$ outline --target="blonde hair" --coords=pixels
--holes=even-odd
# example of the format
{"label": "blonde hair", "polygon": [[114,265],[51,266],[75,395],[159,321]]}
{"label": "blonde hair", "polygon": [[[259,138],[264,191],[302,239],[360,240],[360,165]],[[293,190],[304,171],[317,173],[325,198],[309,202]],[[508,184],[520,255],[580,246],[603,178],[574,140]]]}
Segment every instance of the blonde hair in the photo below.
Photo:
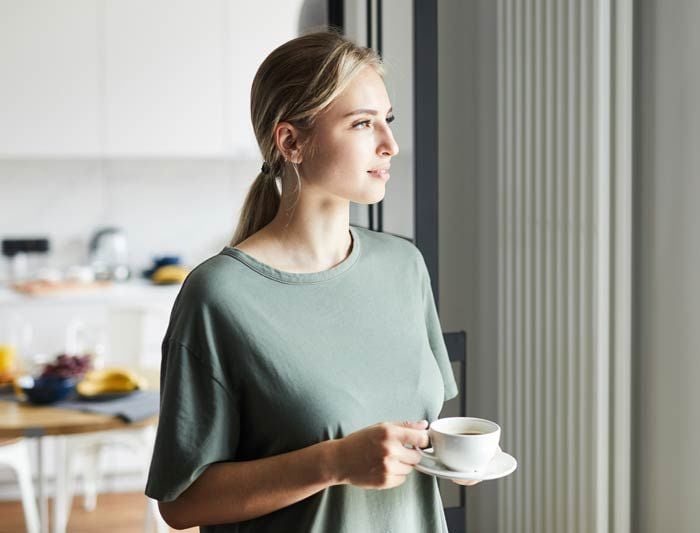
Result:
{"label": "blonde hair", "polygon": [[[283,174],[285,160],[275,144],[274,133],[276,126],[281,122],[289,122],[299,130],[307,141],[312,141],[314,124],[318,116],[329,107],[338,95],[345,90],[355,76],[366,66],[372,66],[383,77],[384,71],[381,59],[374,50],[356,45],[333,29],[326,31],[309,33],[286,42],[271,52],[256,71],[251,90],[251,117],[255,135],[263,158],[270,168],[268,173],[260,172],[251,186],[244,202],[236,230],[229,246],[235,246],[266,225],[275,217],[281,202],[281,194],[276,180]],[[302,150],[311,156],[317,147],[311,142],[304,142]],[[294,164],[298,182],[297,195],[301,184],[297,168]]]}

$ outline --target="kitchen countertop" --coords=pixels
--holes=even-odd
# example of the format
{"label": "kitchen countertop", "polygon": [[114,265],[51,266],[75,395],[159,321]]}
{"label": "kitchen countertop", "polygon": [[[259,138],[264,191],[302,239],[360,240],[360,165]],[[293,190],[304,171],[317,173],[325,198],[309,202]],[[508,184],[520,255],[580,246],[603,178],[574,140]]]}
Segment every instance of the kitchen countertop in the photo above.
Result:
{"label": "kitchen countertop", "polygon": [[138,278],[119,283],[115,282],[108,287],[88,290],[68,291],[44,295],[29,295],[18,292],[10,288],[5,283],[0,283],[0,307],[12,305],[52,305],[79,304],[145,306],[172,306],[181,286],[180,284],[166,285],[156,285],[146,279]]}

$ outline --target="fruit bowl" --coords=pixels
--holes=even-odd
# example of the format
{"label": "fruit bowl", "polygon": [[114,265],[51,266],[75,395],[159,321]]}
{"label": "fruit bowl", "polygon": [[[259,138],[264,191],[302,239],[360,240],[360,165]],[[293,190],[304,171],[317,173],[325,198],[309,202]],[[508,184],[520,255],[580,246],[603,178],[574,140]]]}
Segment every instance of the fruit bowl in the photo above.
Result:
{"label": "fruit bowl", "polygon": [[21,391],[32,404],[50,404],[64,399],[75,390],[76,383],[76,379],[71,377],[66,378],[57,376],[39,377],[35,378],[31,376],[28,375],[19,377],[15,381],[15,385],[16,391]]}

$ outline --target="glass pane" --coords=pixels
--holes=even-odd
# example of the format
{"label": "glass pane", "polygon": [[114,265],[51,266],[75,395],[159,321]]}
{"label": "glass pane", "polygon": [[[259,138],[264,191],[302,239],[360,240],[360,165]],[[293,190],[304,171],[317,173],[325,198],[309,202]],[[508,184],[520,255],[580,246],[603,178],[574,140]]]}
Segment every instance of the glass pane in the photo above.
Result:
{"label": "glass pane", "polygon": [[[413,14],[412,3],[401,0],[383,0],[382,5],[382,26],[378,27],[376,9],[372,18],[372,44],[375,49],[381,36],[382,54],[385,65],[387,90],[397,119],[392,124],[392,130],[400,149],[399,154],[392,159],[391,179],[387,184],[386,194],[382,203],[383,217],[383,231],[414,239],[414,156],[413,152],[414,124],[413,101],[414,97],[413,74]],[[368,42],[367,33],[367,2],[350,0],[345,4],[345,34],[359,44],[366,46]],[[351,204],[350,219],[352,224],[369,227],[368,206]]]}
{"label": "glass pane", "polygon": [[413,14],[412,3],[401,0],[383,0],[382,55],[385,63],[387,90],[397,119],[391,124],[393,132],[400,149],[399,154],[392,159],[391,178],[387,185],[387,191],[383,204],[383,231],[414,239],[414,154],[413,150],[414,132],[413,37]]}

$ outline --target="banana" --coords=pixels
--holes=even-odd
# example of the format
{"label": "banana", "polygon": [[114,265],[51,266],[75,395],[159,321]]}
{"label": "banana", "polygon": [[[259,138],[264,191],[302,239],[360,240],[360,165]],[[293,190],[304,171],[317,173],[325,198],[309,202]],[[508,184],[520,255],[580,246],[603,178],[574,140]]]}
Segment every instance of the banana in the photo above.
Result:
{"label": "banana", "polygon": [[98,381],[114,379],[127,380],[137,380],[140,378],[135,373],[129,370],[120,368],[106,368],[108,369],[94,370],[86,373],[85,378],[87,380],[94,381]]}
{"label": "banana", "polygon": [[129,392],[147,387],[147,383],[144,378],[126,369],[112,368],[102,370],[92,371],[87,373],[82,381],[77,384],[76,388],[78,393],[82,396],[93,396],[101,394],[110,393]]}
{"label": "banana", "polygon": [[159,267],[152,275],[151,278],[154,283],[158,284],[181,283],[184,281],[189,272],[186,268],[176,265],[167,265]]}

